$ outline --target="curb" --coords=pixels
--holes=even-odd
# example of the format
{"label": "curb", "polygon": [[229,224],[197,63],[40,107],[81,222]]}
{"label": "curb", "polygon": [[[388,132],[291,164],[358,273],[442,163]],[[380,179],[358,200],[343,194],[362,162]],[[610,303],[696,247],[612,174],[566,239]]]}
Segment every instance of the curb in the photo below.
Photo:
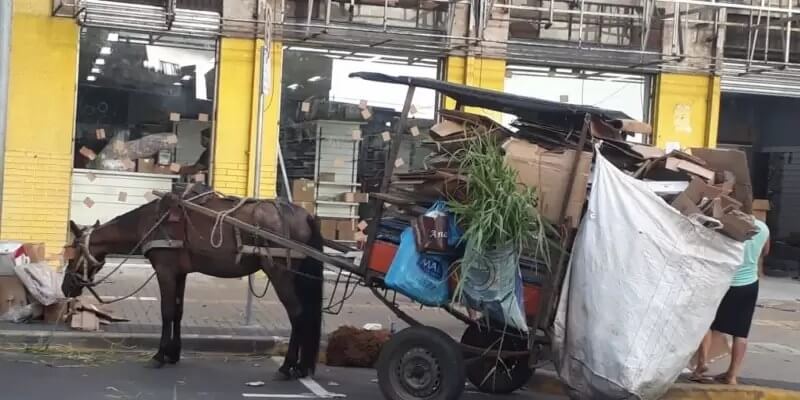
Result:
{"label": "curb", "polygon": [[[800,400],[800,392],[766,387],[741,385],[735,386],[723,385],[691,384],[679,383],[673,385],[661,400],[770,400]],[[566,392],[562,383],[554,374],[550,374],[537,372],[532,379],[528,386],[530,390],[540,393],[558,396],[567,396]]]}
{"label": "curb", "polygon": [[[35,346],[43,344],[69,346],[98,350],[127,349],[154,351],[158,348],[160,340],[160,334],[122,333],[114,333],[110,332],[96,333],[68,331],[31,330],[27,331],[11,330],[0,330],[0,345],[22,345]],[[216,335],[182,334],[182,350],[201,352],[248,353],[275,355],[285,354],[288,338],[277,336],[250,336]]]}

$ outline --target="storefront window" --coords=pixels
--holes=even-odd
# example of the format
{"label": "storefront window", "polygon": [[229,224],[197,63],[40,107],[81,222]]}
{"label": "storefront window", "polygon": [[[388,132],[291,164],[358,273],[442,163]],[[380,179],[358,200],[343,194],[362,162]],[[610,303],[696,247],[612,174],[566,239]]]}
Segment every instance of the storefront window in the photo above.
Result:
{"label": "storefront window", "polygon": [[[625,74],[612,72],[603,72],[532,66],[509,66],[505,86],[505,92],[552,101],[582,105],[586,105],[623,112],[633,119],[646,122],[646,112],[649,101],[646,91],[648,82],[646,76]],[[503,122],[508,125],[514,120],[514,116],[504,115]],[[642,142],[644,138],[637,134],[632,140]]]}
{"label": "storefront window", "polygon": [[[213,99],[215,87],[215,41],[192,40],[94,28],[83,28],[81,32],[72,185],[71,218],[80,224],[91,224],[96,221],[105,222],[154,199],[153,191],[170,191],[177,182],[206,182],[211,160],[209,148],[213,121]],[[179,47],[165,43],[179,43]]]}
{"label": "storefront window", "polygon": [[[164,47],[147,35],[84,27],[81,34],[74,167],[78,169],[102,170],[129,173],[149,173],[194,176],[199,172],[205,172],[210,163],[206,149],[209,143],[213,116],[214,69],[215,53],[210,49]],[[205,46],[213,49],[213,41]]]}
{"label": "storefront window", "polygon": [[[395,55],[363,54],[335,50],[329,51],[310,48],[287,48],[284,53],[280,140],[288,177],[293,187],[294,201],[314,211],[322,220],[324,237],[351,242],[365,197],[360,194],[375,191],[383,175],[386,154],[405,99],[407,88],[401,85],[384,84],[348,77],[351,73],[360,71],[377,72],[396,76],[437,77],[437,60],[412,58]],[[421,144],[426,139],[435,114],[436,95],[433,91],[420,89],[415,92],[410,123],[415,129],[404,134],[399,156],[403,161],[395,164],[397,172],[423,167],[426,156],[430,151]],[[307,190],[309,182],[314,190]],[[283,191],[283,185],[279,185],[279,191]]]}

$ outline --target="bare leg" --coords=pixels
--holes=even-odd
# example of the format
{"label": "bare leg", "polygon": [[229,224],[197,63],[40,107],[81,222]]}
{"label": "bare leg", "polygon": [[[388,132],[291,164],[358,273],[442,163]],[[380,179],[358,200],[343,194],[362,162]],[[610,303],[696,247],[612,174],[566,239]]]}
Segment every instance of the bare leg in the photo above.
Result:
{"label": "bare leg", "polygon": [[697,362],[691,378],[700,379],[708,370],[707,364],[708,362],[708,355],[710,350],[712,335],[712,331],[709,330],[704,336],[698,349],[697,354]]}
{"label": "bare leg", "polygon": [[735,337],[733,341],[731,360],[731,363],[729,369],[726,374],[725,383],[735,385],[738,383],[738,376],[740,375],[743,362],[747,347],[747,339],[743,338]]}

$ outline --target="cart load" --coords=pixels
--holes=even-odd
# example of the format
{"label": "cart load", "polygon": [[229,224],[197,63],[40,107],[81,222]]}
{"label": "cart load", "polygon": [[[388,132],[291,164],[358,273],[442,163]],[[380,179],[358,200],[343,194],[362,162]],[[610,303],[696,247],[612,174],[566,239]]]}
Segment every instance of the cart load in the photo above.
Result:
{"label": "cart load", "polygon": [[[741,257],[742,242],[757,232],[750,216],[752,197],[746,161],[741,151],[705,149],[665,151],[629,140],[636,133],[648,139],[651,128],[618,112],[528,98],[422,78],[398,77],[358,72],[350,77],[409,86],[409,95],[386,156],[386,174],[379,193],[370,194],[373,217],[369,221],[362,262],[364,278],[389,292],[399,292],[424,305],[442,307],[468,324],[459,351],[439,348],[450,346],[448,337],[435,329],[416,327],[408,315],[412,327],[389,340],[378,363],[380,384],[386,398],[457,398],[463,389],[451,368],[464,364],[466,377],[481,390],[495,393],[510,392],[524,385],[535,367],[548,359],[548,347],[556,345],[559,374],[576,398],[657,398],[668,389],[697,347]],[[414,88],[432,89],[456,101],[456,110],[440,110],[441,122],[429,129],[423,142],[431,149],[423,165],[393,172],[404,163],[399,142],[420,133],[407,118]],[[486,116],[463,111],[468,107],[477,107],[518,117],[509,128]]]}

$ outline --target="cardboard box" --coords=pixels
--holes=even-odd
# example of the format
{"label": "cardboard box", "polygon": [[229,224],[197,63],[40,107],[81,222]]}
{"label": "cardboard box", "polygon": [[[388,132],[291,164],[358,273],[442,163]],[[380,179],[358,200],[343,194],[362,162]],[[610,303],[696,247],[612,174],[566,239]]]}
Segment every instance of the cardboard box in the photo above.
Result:
{"label": "cardboard box", "polygon": [[151,158],[141,158],[137,160],[137,166],[136,168],[137,172],[146,173],[154,173],[155,169],[155,159]]}
{"label": "cardboard box", "polygon": [[301,202],[295,201],[294,203],[295,205],[305,209],[308,212],[313,215],[315,215],[315,206],[314,202]]}
{"label": "cardboard box", "polygon": [[758,219],[763,222],[766,222],[767,212],[771,209],[770,204],[768,200],[760,199],[753,200],[752,210],[753,208],[752,214]]}
{"label": "cardboard box", "polygon": [[721,231],[727,236],[739,241],[747,241],[758,233],[758,229],[755,225],[752,216],[739,211],[733,211],[724,215],[719,219],[723,224]]}
{"label": "cardboard box", "polygon": [[330,240],[336,240],[337,236],[337,220],[325,218],[320,218],[320,225],[321,231],[323,238]]}
{"label": "cardboard box", "polygon": [[292,197],[293,201],[298,202],[311,202],[315,201],[315,185],[313,181],[306,179],[296,179],[292,181]]}
{"label": "cardboard box", "polygon": [[[529,187],[534,187],[539,200],[539,211],[550,222],[557,223],[564,199],[575,155],[575,150],[553,150],[549,151],[532,143],[511,138],[502,145],[506,152],[505,159],[506,163],[518,173],[518,182]],[[578,226],[587,194],[587,187],[592,156],[591,152],[582,152],[566,215],[572,228]]]}
{"label": "cardboard box", "polygon": [[343,202],[356,203],[368,203],[368,193],[352,192],[345,192],[347,193],[342,193],[338,196],[338,200]]}
{"label": "cardboard box", "polygon": [[341,220],[337,222],[337,236],[338,240],[347,241],[355,241],[356,224],[355,220]]}
{"label": "cardboard box", "polygon": [[691,148],[691,154],[705,161],[707,168],[718,171],[729,171],[734,174],[735,179],[734,188],[731,196],[742,203],[742,212],[749,214],[752,212],[752,208],[753,198],[749,167],[745,153],[739,150],[729,149],[695,148]]}
{"label": "cardboard box", "polygon": [[22,282],[15,276],[2,276],[0,279],[0,315],[2,315],[9,311],[9,310],[19,306],[24,306],[28,304],[27,297],[27,292]]}
{"label": "cardboard box", "polygon": [[46,261],[45,243],[25,243],[23,246],[25,253],[29,258],[31,263],[41,263]]}
{"label": "cardboard box", "polygon": [[72,329],[84,331],[100,331],[100,322],[96,314],[92,312],[88,311],[81,311],[72,315],[70,325]]}

